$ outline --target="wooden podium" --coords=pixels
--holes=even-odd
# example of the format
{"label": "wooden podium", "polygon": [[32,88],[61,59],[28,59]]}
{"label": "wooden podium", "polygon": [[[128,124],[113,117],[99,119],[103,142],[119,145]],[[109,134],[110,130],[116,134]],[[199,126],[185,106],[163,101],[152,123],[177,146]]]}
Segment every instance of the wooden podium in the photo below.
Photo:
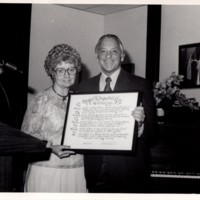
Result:
{"label": "wooden podium", "polygon": [[13,160],[13,156],[18,156],[19,154],[22,158],[28,155],[42,154],[46,154],[47,152],[46,145],[46,141],[42,141],[23,132],[19,130],[9,126],[1,122],[0,123],[0,192],[10,192],[13,190],[12,185],[12,169],[13,165],[12,160]]}

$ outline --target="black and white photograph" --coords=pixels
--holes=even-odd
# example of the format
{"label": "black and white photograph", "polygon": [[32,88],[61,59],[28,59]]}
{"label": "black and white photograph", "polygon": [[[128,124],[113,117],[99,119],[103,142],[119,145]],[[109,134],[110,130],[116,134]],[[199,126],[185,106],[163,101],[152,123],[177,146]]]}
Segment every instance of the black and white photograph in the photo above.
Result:
{"label": "black and white photograph", "polygon": [[194,199],[200,197],[200,111],[199,107],[200,101],[200,4],[196,3],[153,1],[132,2],[128,1],[66,1],[26,1],[22,2],[15,0],[8,2],[0,1],[0,23],[1,27],[0,36],[0,198],[7,200],[11,198],[20,199],[78,199],[86,200],[93,199],[117,200],[148,199]]}
{"label": "black and white photograph", "polygon": [[183,87],[187,88],[191,88],[200,87],[200,43],[197,43],[193,44],[179,45],[179,73],[183,75],[184,75],[185,78],[183,83]]}

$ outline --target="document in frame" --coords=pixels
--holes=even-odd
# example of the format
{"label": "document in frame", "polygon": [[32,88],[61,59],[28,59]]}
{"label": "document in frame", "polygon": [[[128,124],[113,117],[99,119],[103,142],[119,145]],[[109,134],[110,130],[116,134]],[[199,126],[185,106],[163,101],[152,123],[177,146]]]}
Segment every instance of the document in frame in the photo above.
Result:
{"label": "document in frame", "polygon": [[132,115],[132,111],[138,106],[141,99],[141,93],[133,91],[135,92],[95,93],[78,93],[70,94],[68,103],[63,134],[62,143],[64,145],[70,146],[70,148],[74,150],[91,151],[133,151],[135,141],[137,137],[137,124],[135,120]]}

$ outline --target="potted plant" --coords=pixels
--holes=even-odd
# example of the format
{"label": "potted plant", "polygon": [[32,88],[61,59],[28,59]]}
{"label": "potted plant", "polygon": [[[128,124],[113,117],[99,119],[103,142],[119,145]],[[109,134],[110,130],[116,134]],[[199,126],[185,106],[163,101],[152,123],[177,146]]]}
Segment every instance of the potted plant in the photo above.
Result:
{"label": "potted plant", "polygon": [[[154,94],[154,96],[157,108],[162,109],[164,110],[165,114],[169,115],[167,116],[168,120],[178,117],[176,115],[177,112],[189,112],[199,110],[199,105],[195,98],[187,98],[185,94],[182,93],[180,89],[180,85],[184,78],[184,76],[182,75],[178,75],[177,76],[175,72],[171,72],[173,73],[167,78],[160,82],[155,83],[153,90]],[[182,121],[180,118],[181,117],[180,115],[179,120]],[[171,116],[170,113],[174,113]]]}

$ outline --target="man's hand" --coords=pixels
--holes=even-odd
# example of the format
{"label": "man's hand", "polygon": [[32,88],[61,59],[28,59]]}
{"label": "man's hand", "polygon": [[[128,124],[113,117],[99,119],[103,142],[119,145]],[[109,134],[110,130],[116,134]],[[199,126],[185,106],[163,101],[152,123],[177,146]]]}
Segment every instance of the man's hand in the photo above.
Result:
{"label": "man's hand", "polygon": [[138,128],[139,128],[138,132],[138,136],[139,138],[142,134],[144,129],[144,123],[143,125],[145,118],[144,108],[141,106],[139,106],[135,108],[133,112],[132,110],[132,115],[134,118],[138,123]]}

